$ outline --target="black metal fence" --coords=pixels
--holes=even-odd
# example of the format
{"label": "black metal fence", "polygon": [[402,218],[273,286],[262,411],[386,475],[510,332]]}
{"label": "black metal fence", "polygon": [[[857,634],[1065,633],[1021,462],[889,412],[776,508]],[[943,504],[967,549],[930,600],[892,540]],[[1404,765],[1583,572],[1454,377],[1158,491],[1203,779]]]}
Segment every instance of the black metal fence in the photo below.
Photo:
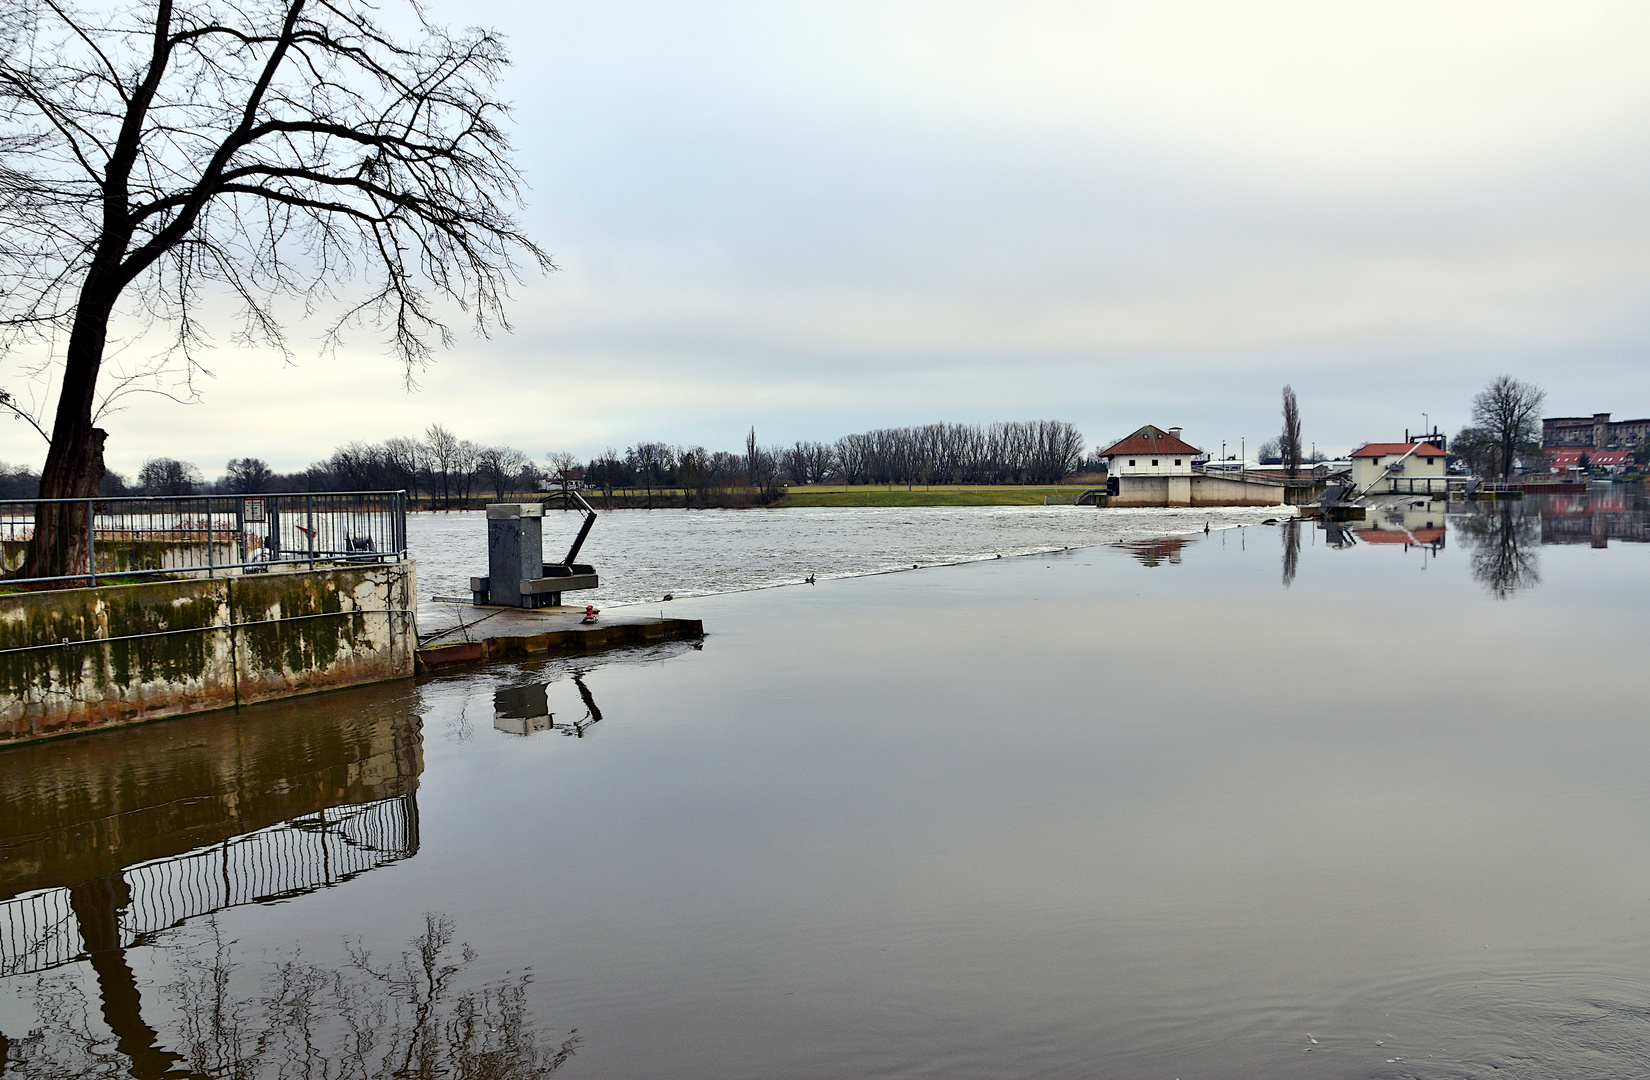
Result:
{"label": "black metal fence", "polygon": [[[364,872],[416,855],[420,845],[416,792],[366,803],[335,807],[182,854],[135,865],[122,871],[130,899],[120,911],[110,913],[121,948],[146,943],[156,933],[198,916],[241,905],[275,901],[334,886]],[[86,935],[73,910],[69,887],[38,890],[0,901],[0,978],[38,972],[86,958]]]}
{"label": "black metal fence", "polygon": [[[235,495],[0,501],[0,575],[9,580],[84,581],[109,576],[179,575],[208,576],[230,572],[251,573],[337,561],[362,562],[398,561],[406,558],[406,491]],[[44,531],[54,545],[53,559],[37,560],[60,571],[51,575],[27,573],[39,515],[56,515],[57,528]]]}

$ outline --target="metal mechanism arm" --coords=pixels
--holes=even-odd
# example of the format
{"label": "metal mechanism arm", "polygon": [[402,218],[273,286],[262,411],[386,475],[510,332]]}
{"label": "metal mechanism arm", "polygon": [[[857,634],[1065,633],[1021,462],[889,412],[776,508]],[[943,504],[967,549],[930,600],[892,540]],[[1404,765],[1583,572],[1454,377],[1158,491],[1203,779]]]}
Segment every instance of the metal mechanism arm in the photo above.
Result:
{"label": "metal mechanism arm", "polygon": [[582,546],[589,534],[598,515],[581,496],[578,492],[568,489],[554,494],[575,500],[587,516],[564,561],[564,565],[572,566]]}

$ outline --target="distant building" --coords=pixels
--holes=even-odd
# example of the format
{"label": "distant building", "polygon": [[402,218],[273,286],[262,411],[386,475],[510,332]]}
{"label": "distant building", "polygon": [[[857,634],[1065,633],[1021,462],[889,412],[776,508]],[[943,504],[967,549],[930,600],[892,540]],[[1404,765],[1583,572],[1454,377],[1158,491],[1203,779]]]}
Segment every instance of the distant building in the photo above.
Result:
{"label": "distant building", "polygon": [[542,491],[557,491],[569,489],[582,490],[586,488],[584,468],[574,468],[541,478],[538,483],[538,489]]}
{"label": "distant building", "polygon": [[1650,418],[1612,422],[1608,411],[1588,417],[1571,417],[1547,418],[1543,420],[1543,447],[1549,450],[1566,447],[1589,447],[1595,450],[1634,449],[1650,444]]}
{"label": "distant building", "polygon": [[1193,472],[1193,461],[1203,457],[1203,451],[1181,440],[1181,427],[1164,430],[1148,424],[1102,451],[1097,456],[1106,463],[1108,477],[1137,476],[1190,476]]}
{"label": "distant building", "polygon": [[1352,482],[1356,491],[1374,494],[1443,491],[1447,489],[1447,456],[1441,448],[1429,443],[1368,443],[1352,453]]}
{"label": "distant building", "polygon": [[1619,472],[1634,462],[1632,452],[1625,450],[1597,450],[1590,447],[1560,447],[1546,447],[1546,452],[1550,469],[1555,473],[1566,473],[1581,466],[1581,460],[1584,455],[1590,468],[1603,468],[1613,472]]}

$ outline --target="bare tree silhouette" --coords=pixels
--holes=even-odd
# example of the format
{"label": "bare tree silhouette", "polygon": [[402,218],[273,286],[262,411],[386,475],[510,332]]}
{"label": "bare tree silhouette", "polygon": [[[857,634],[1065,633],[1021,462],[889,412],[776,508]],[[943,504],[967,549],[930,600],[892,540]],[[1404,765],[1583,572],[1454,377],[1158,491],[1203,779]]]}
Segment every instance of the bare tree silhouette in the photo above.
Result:
{"label": "bare tree silhouette", "polygon": [[[165,325],[176,344],[157,364],[180,358],[184,385],[199,371],[207,287],[222,287],[241,309],[235,340],[287,347],[275,299],[296,298],[307,316],[339,299],[323,341],[334,345],[344,327],[366,321],[383,328],[408,377],[430,356],[429,337],[450,341],[440,303],[454,303],[482,330],[507,324],[504,306],[519,256],[552,270],[550,258],[523,235],[510,214],[519,183],[502,126],[505,109],[491,92],[508,58],[501,38],[484,30],[451,33],[426,21],[421,6],[408,4],[419,30],[414,40],[396,41],[366,0],[165,0],[103,11],[56,0],[20,0],[0,10],[0,347],[31,341],[46,353],[35,373],[59,372],[57,406],[41,481],[41,498],[92,498],[103,474],[104,432],[96,415],[131,379],[103,370],[113,322]],[[30,576],[57,576],[76,561],[85,511],[42,503],[29,562]],[[336,287],[359,274],[370,280],[361,296],[335,297]],[[23,411],[8,393],[0,406]]]}

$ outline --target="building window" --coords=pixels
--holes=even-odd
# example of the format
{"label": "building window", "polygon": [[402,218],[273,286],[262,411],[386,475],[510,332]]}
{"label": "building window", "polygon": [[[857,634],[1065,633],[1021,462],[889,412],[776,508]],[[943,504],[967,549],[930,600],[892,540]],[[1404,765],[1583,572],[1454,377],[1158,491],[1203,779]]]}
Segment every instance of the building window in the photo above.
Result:
{"label": "building window", "polygon": [[1433,465],[1435,460],[1434,457],[1427,457],[1425,460],[1427,465]]}
{"label": "building window", "polygon": [[1152,459],[1151,465],[1155,467],[1159,465],[1159,459]]}
{"label": "building window", "polygon": [[1132,467],[1137,465],[1136,459],[1129,459],[1128,465]]}
{"label": "building window", "polygon": [[1180,466],[1182,463],[1182,459],[1174,459],[1174,466]]}

